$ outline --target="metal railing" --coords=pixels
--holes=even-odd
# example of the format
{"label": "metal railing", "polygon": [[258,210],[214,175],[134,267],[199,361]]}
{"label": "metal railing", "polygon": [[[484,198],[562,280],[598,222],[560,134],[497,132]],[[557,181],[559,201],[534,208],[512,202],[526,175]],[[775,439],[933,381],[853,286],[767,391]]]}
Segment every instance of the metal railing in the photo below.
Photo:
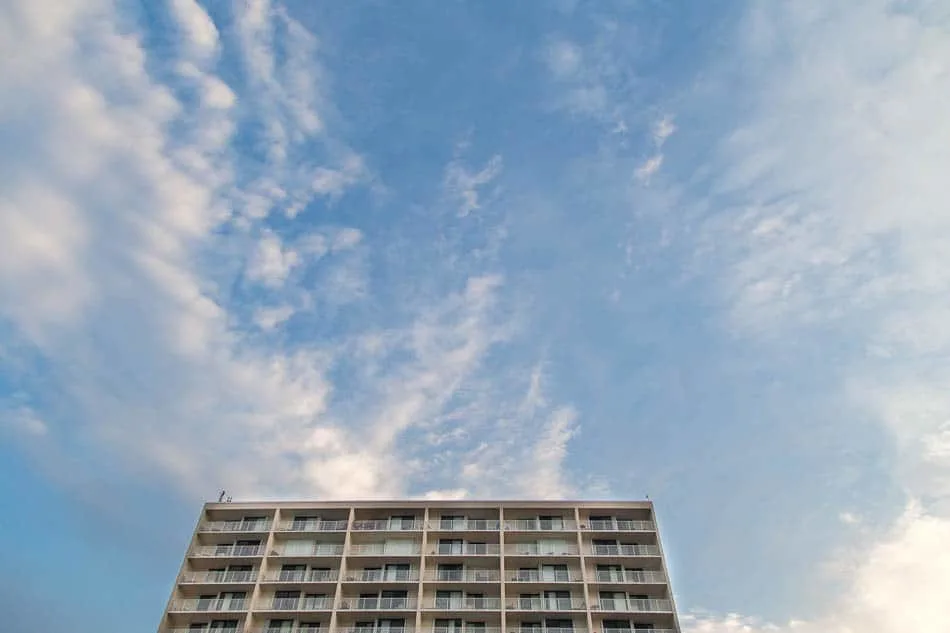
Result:
{"label": "metal railing", "polygon": [[338,578],[338,571],[334,570],[280,570],[265,573],[263,577],[263,582],[335,582]]}
{"label": "metal railing", "polygon": [[259,556],[263,554],[264,548],[262,545],[210,545],[206,546],[196,546],[191,549],[190,555],[196,557],[248,557]]}
{"label": "metal railing", "polygon": [[354,520],[353,527],[353,531],[415,531],[423,529],[424,523],[422,520],[417,520],[407,521],[396,519],[379,519],[377,520]]}
{"label": "metal railing", "polygon": [[394,627],[390,626],[384,627],[369,627],[360,626],[356,627],[337,627],[337,633],[413,633],[413,627]]}
{"label": "metal railing", "polygon": [[462,570],[450,569],[434,570],[426,570],[425,580],[433,582],[499,582],[500,574],[498,570],[484,569],[466,569]]}
{"label": "metal railing", "polygon": [[264,610],[286,611],[313,611],[328,610],[332,609],[332,599],[323,596],[315,597],[301,596],[303,597],[272,598],[269,602],[265,603]]}
{"label": "metal railing", "polygon": [[419,555],[421,548],[420,544],[414,542],[411,546],[401,545],[388,545],[380,543],[374,543],[370,544],[350,544],[349,554],[354,555],[373,555],[401,556]]}
{"label": "metal railing", "polygon": [[505,554],[511,556],[548,556],[571,555],[578,555],[578,546],[572,543],[567,543],[556,545],[529,543],[515,543],[513,544],[507,544],[505,548]]}
{"label": "metal railing", "polygon": [[599,583],[614,583],[645,584],[647,583],[666,584],[666,577],[664,573],[659,571],[639,571],[625,570],[621,572],[617,571],[609,571],[599,570],[595,572],[595,581]]}
{"label": "metal railing", "polygon": [[500,545],[491,543],[464,543],[460,544],[456,543],[451,544],[443,543],[434,546],[429,549],[429,554],[436,555],[484,555],[497,556],[500,552]]}
{"label": "metal railing", "polygon": [[624,599],[611,599],[601,598],[596,605],[601,611],[648,612],[672,612],[672,601],[665,599],[636,599],[632,598]]}
{"label": "metal railing", "polygon": [[604,545],[592,544],[589,554],[597,556],[660,556],[659,547],[655,545],[639,544]]}
{"label": "metal railing", "polygon": [[438,626],[433,626],[429,633],[500,633],[500,627],[493,627],[471,626],[470,624],[467,626],[460,627]]}
{"label": "metal railing", "polygon": [[400,570],[387,569],[389,570],[373,570],[365,569],[348,572],[345,579],[351,582],[410,582],[419,580],[419,573],[417,569]]}
{"label": "metal railing", "polygon": [[547,627],[543,628],[539,627],[507,627],[506,630],[509,633],[587,633],[586,627]]}
{"label": "metal railing", "polygon": [[335,532],[346,531],[348,522],[347,520],[286,520],[280,522],[277,527],[277,531],[286,532]]}
{"label": "metal railing", "polygon": [[496,519],[442,519],[429,521],[428,530],[441,531],[498,531],[500,526],[500,521]]}
{"label": "metal railing", "polygon": [[416,610],[416,602],[414,598],[406,597],[349,597],[343,599],[340,605],[340,610]]}
{"label": "metal railing", "polygon": [[447,610],[498,610],[501,606],[501,599],[498,597],[434,597],[424,608],[428,609]]}
{"label": "metal railing", "polygon": [[[326,625],[312,624],[301,624],[289,629],[284,628],[280,625],[274,625],[268,624],[249,633],[316,633],[329,630]],[[209,633],[217,633],[217,631],[209,631]],[[222,633],[229,633],[227,630]]]}
{"label": "metal railing", "polygon": [[306,546],[299,544],[279,544],[275,546],[271,553],[274,555],[290,557],[297,556],[305,557],[318,556],[340,556],[343,552],[343,545],[335,543],[316,543]]}
{"label": "metal railing", "polygon": [[533,583],[544,582],[578,582],[582,579],[579,571],[569,570],[557,570],[551,571],[529,570],[514,570],[507,573],[507,581],[512,582],[529,582]]}
{"label": "metal railing", "polygon": [[194,572],[184,572],[181,577],[181,582],[187,584],[214,584],[237,583],[252,583],[256,582],[258,574],[257,570],[243,570],[241,571],[216,571]]}
{"label": "metal railing", "polygon": [[666,633],[679,633],[673,629],[647,629],[645,630],[629,628],[604,628],[602,633],[642,633]]}
{"label": "metal railing", "polygon": [[576,521],[569,519],[550,520],[544,519],[514,519],[504,521],[505,530],[514,531],[551,531],[555,532],[564,531],[575,531],[577,527]]}
{"label": "metal railing", "polygon": [[201,533],[228,532],[266,532],[270,530],[271,520],[263,519],[265,520],[250,520],[207,521],[201,524],[197,530]]}
{"label": "metal railing", "polygon": [[172,601],[169,610],[171,612],[210,612],[243,611],[247,609],[249,601],[245,598],[192,598],[190,599],[180,599]]}
{"label": "metal railing", "polygon": [[[175,627],[163,630],[167,633],[201,633],[210,632],[211,630],[207,628],[201,629],[197,629],[192,626],[185,627]],[[232,627],[214,630],[213,633],[245,633],[245,630],[241,624],[237,624]],[[249,631],[246,633],[258,633]]]}
{"label": "metal railing", "polygon": [[655,531],[655,525],[652,521],[634,520],[590,520],[586,525],[585,529],[596,531]]}
{"label": "metal railing", "polygon": [[511,610],[534,611],[553,611],[584,610],[585,606],[584,602],[575,598],[522,598],[520,597],[509,601],[507,609]]}

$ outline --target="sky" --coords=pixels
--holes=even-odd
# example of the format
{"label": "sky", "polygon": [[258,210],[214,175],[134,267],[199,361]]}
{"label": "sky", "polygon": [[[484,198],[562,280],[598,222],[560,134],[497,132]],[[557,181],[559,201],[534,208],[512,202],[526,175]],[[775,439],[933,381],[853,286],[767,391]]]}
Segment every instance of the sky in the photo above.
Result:
{"label": "sky", "polygon": [[685,633],[946,633],[950,624],[950,117],[950,2],[921,0],[666,1],[302,0],[6,0],[0,4],[0,540],[0,604],[6,633],[155,631],[201,505],[226,488],[235,500],[424,497],[653,499]]}

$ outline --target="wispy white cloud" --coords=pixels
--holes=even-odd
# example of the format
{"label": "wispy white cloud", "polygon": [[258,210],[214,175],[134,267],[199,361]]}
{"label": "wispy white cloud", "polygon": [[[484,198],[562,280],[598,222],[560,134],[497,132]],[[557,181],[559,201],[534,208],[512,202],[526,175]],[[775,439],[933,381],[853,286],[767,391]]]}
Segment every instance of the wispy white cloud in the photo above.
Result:
{"label": "wispy white cloud", "polygon": [[501,174],[503,165],[501,155],[495,155],[490,158],[483,168],[478,171],[471,171],[463,165],[459,159],[452,160],[445,169],[444,186],[448,196],[454,199],[458,204],[458,215],[463,217],[480,208],[479,189],[491,183]]}

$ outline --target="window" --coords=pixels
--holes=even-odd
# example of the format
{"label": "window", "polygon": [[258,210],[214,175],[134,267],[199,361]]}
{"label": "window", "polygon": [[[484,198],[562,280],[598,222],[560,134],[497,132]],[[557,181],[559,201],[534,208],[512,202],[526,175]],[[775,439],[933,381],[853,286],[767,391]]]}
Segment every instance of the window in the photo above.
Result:
{"label": "window", "polygon": [[464,529],[466,522],[465,517],[460,515],[443,515],[440,520],[440,529],[445,530],[459,530]]}
{"label": "window", "polygon": [[408,607],[408,592],[404,590],[397,591],[383,591],[381,595],[381,602],[380,607],[386,609],[402,609]]}
{"label": "window", "polygon": [[384,553],[388,554],[403,555],[410,555],[415,553],[416,549],[416,542],[410,539],[387,539],[384,544]]}
{"label": "window", "polygon": [[516,574],[516,580],[522,582],[530,582],[539,580],[540,577],[537,569],[533,568],[523,567],[518,570]]}
{"label": "window", "polygon": [[540,594],[519,594],[519,608],[524,609],[533,609],[540,601]]}
{"label": "window", "polygon": [[434,623],[434,633],[461,633],[462,629],[462,619],[436,619]]}
{"label": "window", "polygon": [[312,568],[307,576],[310,581],[328,581],[332,579],[332,573],[330,568]]}
{"label": "window", "polygon": [[294,621],[290,619],[270,619],[264,633],[290,633],[293,631]]}
{"label": "window", "polygon": [[319,516],[307,515],[298,515],[293,518],[291,529],[294,531],[315,531],[318,527],[320,520]]}
{"label": "window", "polygon": [[300,591],[291,591],[284,590],[280,591],[276,591],[273,602],[273,608],[277,610],[292,610],[297,608],[300,595]]}
{"label": "window", "polygon": [[328,607],[326,594],[311,594],[313,593],[304,595],[302,603],[302,608],[305,610],[313,610],[324,609]]}
{"label": "window", "polygon": [[267,517],[261,516],[251,516],[249,517],[243,517],[241,524],[241,529],[245,531],[266,531]]}
{"label": "window", "polygon": [[619,565],[597,565],[596,572],[596,579],[600,582],[619,582],[623,580],[623,568]]}
{"label": "window", "polygon": [[596,516],[592,515],[589,519],[589,528],[595,530],[609,530],[613,529],[613,517],[606,515]]}
{"label": "window", "polygon": [[571,606],[570,591],[544,591],[544,605],[546,609],[559,610],[563,610],[570,609]]}
{"label": "window", "polygon": [[483,542],[474,542],[468,544],[468,553],[476,555],[483,555],[487,554],[487,544]]}
{"label": "window", "polygon": [[380,633],[402,633],[405,629],[405,619],[379,619],[377,629]]}
{"label": "window", "polygon": [[386,564],[385,569],[385,580],[392,581],[406,581],[410,580],[411,568],[409,564]]}
{"label": "window", "polygon": [[570,578],[567,564],[557,564],[555,565],[543,565],[541,569],[541,579],[547,582],[568,582]]}
{"label": "window", "polygon": [[246,582],[250,581],[253,568],[251,565],[230,565],[226,573],[222,574],[222,579],[226,582]]}
{"label": "window", "polygon": [[237,633],[238,629],[238,620],[213,620],[210,624],[209,631],[217,633]]}
{"label": "window", "polygon": [[284,550],[284,554],[290,556],[308,556],[314,553],[316,546],[315,541],[308,539],[292,539],[287,541]]}
{"label": "window", "polygon": [[619,549],[616,540],[594,539],[593,542],[593,553],[601,555],[612,555],[618,553]]}
{"label": "window", "polygon": [[539,516],[539,526],[541,530],[562,530],[564,527],[564,522],[562,517],[558,516],[547,515],[547,516]]}
{"label": "window", "polygon": [[625,633],[630,631],[630,622],[627,620],[604,620],[603,626],[604,630],[604,633]]}
{"label": "window", "polygon": [[438,547],[437,552],[440,554],[463,554],[463,541],[460,539],[440,539],[438,542]]}
{"label": "window", "polygon": [[601,609],[608,610],[618,610],[625,607],[626,597],[623,592],[619,592],[601,591],[599,594],[599,600]]}
{"label": "window", "polygon": [[450,591],[440,590],[436,592],[435,603],[435,607],[438,609],[457,609],[461,607],[462,603],[462,591]]}
{"label": "window", "polygon": [[437,577],[439,581],[462,581],[464,572],[462,564],[439,564],[437,571]]}
{"label": "window", "polygon": [[537,550],[539,554],[547,555],[568,554],[569,548],[567,541],[562,539],[542,539],[538,541]]}
{"label": "window", "polygon": [[569,619],[561,619],[549,618],[545,620],[545,631],[563,633],[573,630],[573,621]]}
{"label": "window", "polygon": [[282,566],[278,576],[279,581],[286,582],[299,581],[303,579],[306,568],[306,565],[300,564],[286,564]]}
{"label": "window", "polygon": [[485,622],[467,622],[465,628],[467,633],[484,633],[486,626]]}
{"label": "window", "polygon": [[414,529],[415,521],[415,517],[410,515],[403,515],[399,516],[394,516],[390,518],[390,529],[395,530],[409,530]]}

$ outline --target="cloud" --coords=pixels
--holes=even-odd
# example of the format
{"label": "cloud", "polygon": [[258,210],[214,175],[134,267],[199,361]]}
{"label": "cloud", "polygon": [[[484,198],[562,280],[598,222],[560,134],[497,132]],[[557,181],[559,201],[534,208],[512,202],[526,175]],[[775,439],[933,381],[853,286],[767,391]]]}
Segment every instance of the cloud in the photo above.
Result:
{"label": "cloud", "polygon": [[444,178],[444,186],[448,196],[456,200],[459,204],[458,215],[463,217],[480,208],[479,189],[495,180],[502,172],[502,157],[494,154],[480,171],[474,172],[470,171],[457,160],[453,160],[446,168]]}
{"label": "cloud", "polygon": [[549,71],[558,78],[564,78],[572,76],[580,70],[582,62],[582,56],[580,48],[573,43],[562,39],[557,39],[550,43],[545,52],[545,58]]}
{"label": "cloud", "polygon": [[205,60],[212,56],[217,50],[219,42],[218,30],[209,16],[195,0],[170,0],[169,4],[173,15],[183,33],[185,46],[192,56]]}
{"label": "cloud", "polygon": [[291,248],[285,247],[278,236],[271,232],[266,232],[259,240],[255,254],[249,264],[246,274],[248,279],[261,282],[272,287],[281,286],[294,267],[300,265],[301,261],[299,253]]}
{"label": "cloud", "polygon": [[653,127],[653,141],[657,148],[661,148],[666,141],[677,129],[673,121],[673,117],[670,115],[666,115],[657,121]]}
{"label": "cloud", "polygon": [[645,161],[634,170],[634,175],[637,180],[643,183],[648,183],[652,177],[658,172],[663,162],[663,154],[658,154],[651,157]]}

